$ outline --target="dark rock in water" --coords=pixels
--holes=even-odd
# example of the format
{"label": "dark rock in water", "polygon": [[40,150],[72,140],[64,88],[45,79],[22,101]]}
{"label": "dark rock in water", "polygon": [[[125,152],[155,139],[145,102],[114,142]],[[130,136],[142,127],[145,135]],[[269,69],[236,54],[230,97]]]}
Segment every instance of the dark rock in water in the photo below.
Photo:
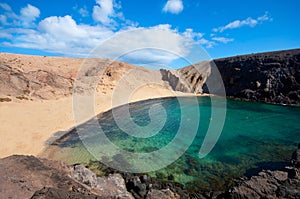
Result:
{"label": "dark rock in water", "polygon": [[291,161],[291,165],[297,168],[300,168],[300,143],[298,144],[298,148],[297,150],[293,152]]}

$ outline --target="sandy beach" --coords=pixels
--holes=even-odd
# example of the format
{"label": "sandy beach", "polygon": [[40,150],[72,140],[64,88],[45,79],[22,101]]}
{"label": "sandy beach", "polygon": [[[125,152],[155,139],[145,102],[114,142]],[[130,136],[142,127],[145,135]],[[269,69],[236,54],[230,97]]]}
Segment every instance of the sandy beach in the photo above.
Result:
{"label": "sandy beach", "polygon": [[[39,155],[45,148],[47,140],[55,133],[61,131],[66,131],[75,126],[72,104],[72,96],[56,100],[46,100],[24,101],[4,102],[0,103],[0,134],[1,138],[0,145],[0,158],[15,154],[32,155]],[[172,96],[176,95],[169,90],[158,87],[152,87],[146,87],[137,91],[131,98],[130,102],[138,101],[153,98]],[[97,114],[108,110],[112,108],[111,98],[112,94],[97,93],[95,104],[95,114]],[[179,95],[186,95],[182,93],[176,93]],[[90,115],[91,118],[94,115]]]}
{"label": "sandy beach", "polygon": [[[106,59],[86,59],[42,56],[32,56],[4,53],[0,53],[0,138],[0,158],[15,154],[32,155],[39,155],[45,148],[47,140],[58,132],[66,131],[100,113],[120,105],[147,99],[175,96],[190,96],[195,94],[175,91],[170,84],[170,82],[164,80],[161,71],[148,69],[121,62],[105,60]],[[94,105],[94,110],[87,112],[85,103],[81,104],[79,110],[83,112],[82,117],[78,118],[74,122],[73,101],[73,89],[78,81],[83,95],[86,90],[90,90],[88,95],[95,96]],[[177,87],[178,78],[173,75],[174,81]],[[80,68],[83,69],[82,76],[79,75]],[[92,88],[90,85],[92,81],[96,82]]]}

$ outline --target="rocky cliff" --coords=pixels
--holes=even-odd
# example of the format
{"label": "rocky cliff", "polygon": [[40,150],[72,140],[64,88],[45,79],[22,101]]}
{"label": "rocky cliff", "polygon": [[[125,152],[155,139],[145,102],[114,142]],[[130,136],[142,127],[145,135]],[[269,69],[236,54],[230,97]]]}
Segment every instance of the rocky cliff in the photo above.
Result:
{"label": "rocky cliff", "polygon": [[[238,99],[257,101],[282,104],[300,104],[300,49],[290,50],[264,53],[245,55],[213,60],[209,65],[216,65],[222,78],[225,88],[227,97]],[[203,71],[196,70],[201,63],[178,70],[182,78],[188,82],[193,92],[201,92],[201,89],[209,73],[207,67],[200,67]],[[207,87],[203,87],[203,92],[207,93],[216,94],[216,93],[207,90]],[[215,74],[213,74],[208,77],[207,82]]]}
{"label": "rocky cliff", "polygon": [[296,49],[294,50],[281,51],[266,53],[254,54],[214,60],[220,72],[224,82],[227,96],[244,99],[271,103],[290,104],[300,104],[300,49]]}

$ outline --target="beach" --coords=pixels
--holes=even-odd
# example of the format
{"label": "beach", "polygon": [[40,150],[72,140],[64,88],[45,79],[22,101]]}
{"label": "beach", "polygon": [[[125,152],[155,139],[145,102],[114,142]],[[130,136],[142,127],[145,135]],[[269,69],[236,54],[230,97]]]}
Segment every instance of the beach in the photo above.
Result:
{"label": "beach", "polygon": [[[0,134],[1,138],[0,145],[0,158],[6,157],[14,154],[33,155],[37,156],[45,149],[47,140],[56,133],[62,131],[67,131],[76,125],[74,120],[72,102],[73,98],[71,96],[55,100],[35,100],[31,101],[27,100],[17,100],[10,102],[0,102]],[[140,89],[132,95],[130,102],[134,102],[142,100],[180,95],[188,95],[180,92],[176,93],[158,86],[147,86]],[[99,92],[96,94],[95,107],[95,115],[113,108],[112,107],[112,94],[104,94]],[[87,120],[94,116],[94,115],[90,115],[85,119]]]}
{"label": "beach", "polygon": [[[149,99],[173,96],[194,95],[180,92],[175,92],[162,78],[159,70],[149,70],[142,67],[137,67],[127,63],[115,62],[108,62],[102,59],[92,59],[93,63],[97,65],[99,71],[103,73],[101,79],[92,95],[95,95],[94,108],[94,112],[84,113],[84,116],[75,122],[73,110],[73,87],[80,69],[86,59],[41,56],[32,56],[4,53],[0,53],[0,65],[1,63],[0,83],[0,134],[1,138],[0,145],[0,158],[15,154],[30,155],[38,155],[45,149],[47,140],[53,136],[56,132],[64,132],[102,112],[106,111],[116,106],[132,102]],[[116,86],[118,89],[118,96],[116,101],[112,102]],[[93,68],[89,72],[91,76],[87,78],[93,77]],[[85,106],[80,110],[84,112]],[[5,99],[9,99],[7,103]]]}

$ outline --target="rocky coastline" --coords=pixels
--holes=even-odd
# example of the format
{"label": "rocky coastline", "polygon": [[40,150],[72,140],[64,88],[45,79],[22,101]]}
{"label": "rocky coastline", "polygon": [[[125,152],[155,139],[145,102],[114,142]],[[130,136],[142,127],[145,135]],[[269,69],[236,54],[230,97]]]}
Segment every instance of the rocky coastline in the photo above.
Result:
{"label": "rocky coastline", "polygon": [[[144,198],[148,199],[165,198],[240,198],[300,198],[300,147],[293,153],[291,163],[284,165],[279,170],[263,170],[251,176],[235,180],[236,184],[226,191],[196,192],[192,190],[186,190],[182,185],[168,182],[162,182],[145,174],[137,174],[119,173],[113,170],[108,170],[106,176],[98,176],[89,169],[83,165],[73,165],[69,166],[61,162],[30,156],[14,155],[0,160],[0,198],[31,198],[35,199],[50,198],[56,199],[61,198]],[[205,85],[205,81],[210,81],[211,71],[209,65],[214,63],[218,68],[223,79],[226,92],[228,97],[238,100],[255,101],[278,104],[300,105],[300,49],[231,57],[198,64],[203,69],[200,74],[196,69],[191,70],[192,66],[174,71],[161,70],[156,73],[161,74],[162,81],[176,91],[216,94],[208,91]],[[33,73],[23,71],[22,67],[18,69],[10,67],[7,61],[0,66],[2,81],[10,83],[3,84],[2,90],[6,91],[5,98],[0,98],[5,102],[9,103],[14,95],[18,100],[48,99],[57,98],[70,95],[74,76],[68,76],[69,70],[63,77],[55,75],[50,72],[40,71]],[[105,77],[110,81],[112,77],[120,77],[117,74],[118,62]],[[121,74],[134,66],[127,66]],[[107,88],[107,84],[101,84],[100,88]],[[186,87],[183,80],[187,82],[190,88]],[[19,59],[14,60],[19,67]],[[34,81],[36,75],[40,77]]]}
{"label": "rocky coastline", "polygon": [[[177,70],[181,80],[176,82],[184,82],[189,87],[191,92],[198,93],[207,93],[219,95],[218,90],[208,90],[206,83],[209,81],[215,82],[213,78],[216,71],[212,68],[217,68],[223,81],[227,97],[234,99],[246,101],[253,101],[276,104],[300,105],[300,49],[295,49],[291,50],[288,50],[272,52],[253,54],[217,59],[207,62],[203,62],[196,64]],[[178,89],[183,87],[177,86],[172,86]],[[185,92],[186,89],[181,91]],[[174,83],[174,81],[169,82]]]}
{"label": "rocky coastline", "polygon": [[88,199],[105,198],[140,199],[144,198],[149,199],[168,199],[191,198],[236,198],[240,199],[253,198],[300,198],[300,145],[299,143],[298,149],[292,155],[291,163],[283,167],[279,170],[263,170],[250,178],[244,177],[236,180],[236,184],[231,188],[225,191],[195,192],[183,189],[185,188],[178,184],[161,182],[145,174],[139,174],[119,173],[113,170],[106,176],[99,177],[88,168],[83,165],[75,165],[69,166],[59,161],[49,160],[32,156],[15,155],[0,160],[0,198],[28,198],[37,199],[50,198],[54,199],[69,198],[84,198]]}

